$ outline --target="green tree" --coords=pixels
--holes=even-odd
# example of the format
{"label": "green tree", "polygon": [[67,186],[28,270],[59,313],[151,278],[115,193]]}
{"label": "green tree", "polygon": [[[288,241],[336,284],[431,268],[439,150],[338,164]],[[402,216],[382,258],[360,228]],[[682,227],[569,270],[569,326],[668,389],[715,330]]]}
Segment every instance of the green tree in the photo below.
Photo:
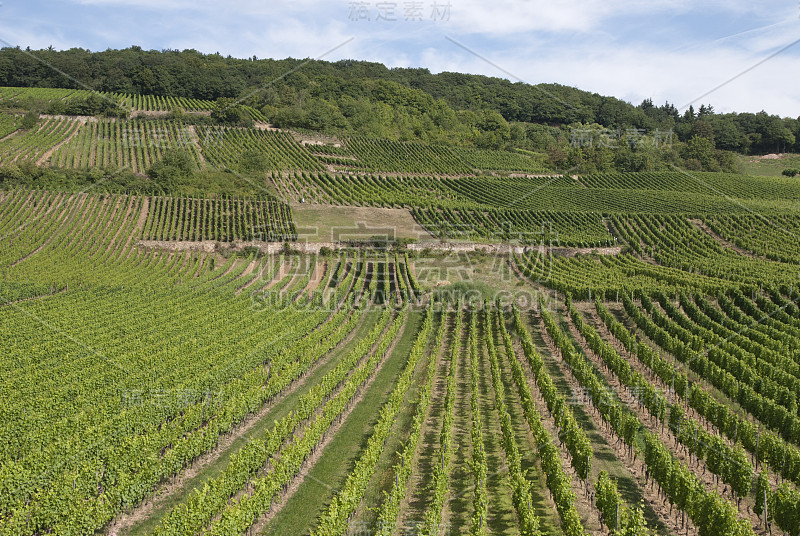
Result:
{"label": "green tree", "polygon": [[700,136],[709,140],[712,144],[712,148],[716,148],[715,141],[715,136],[714,129],[711,123],[704,120],[699,120],[699,119],[693,123],[690,133],[690,137]]}
{"label": "green tree", "polygon": [[162,159],[153,164],[147,173],[160,188],[163,192],[171,192],[175,189],[179,181],[184,180],[192,175],[196,168],[194,160],[191,154],[184,150],[171,150],[164,153]]}
{"label": "green tree", "polygon": [[27,130],[32,129],[36,127],[39,121],[39,113],[33,110],[29,110],[24,116],[21,122],[21,128]]}
{"label": "green tree", "polygon": [[211,112],[211,118],[216,122],[220,124],[235,126],[251,126],[252,120],[243,108],[241,104],[230,98],[223,97],[216,100]]}
{"label": "green tree", "polygon": [[704,170],[712,170],[716,166],[716,162],[714,158],[714,149],[713,142],[704,137],[695,134],[687,143],[682,156],[687,160],[698,160]]}

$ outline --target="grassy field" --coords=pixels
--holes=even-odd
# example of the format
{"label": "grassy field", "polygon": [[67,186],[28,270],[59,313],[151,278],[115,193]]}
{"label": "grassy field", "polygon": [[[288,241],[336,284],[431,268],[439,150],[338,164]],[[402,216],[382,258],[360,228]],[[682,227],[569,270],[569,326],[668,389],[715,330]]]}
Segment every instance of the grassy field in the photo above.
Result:
{"label": "grassy field", "polygon": [[300,239],[312,242],[328,242],[342,240],[366,240],[376,236],[387,237],[391,239],[429,240],[433,239],[413,218],[408,210],[404,209],[361,207],[341,207],[293,203],[292,208]]}
{"label": "grassy field", "polygon": [[744,173],[749,175],[770,176],[782,176],[782,171],[786,169],[800,169],[800,154],[784,154],[780,159],[765,159],[760,157],[740,155],[737,157],[740,165]]}

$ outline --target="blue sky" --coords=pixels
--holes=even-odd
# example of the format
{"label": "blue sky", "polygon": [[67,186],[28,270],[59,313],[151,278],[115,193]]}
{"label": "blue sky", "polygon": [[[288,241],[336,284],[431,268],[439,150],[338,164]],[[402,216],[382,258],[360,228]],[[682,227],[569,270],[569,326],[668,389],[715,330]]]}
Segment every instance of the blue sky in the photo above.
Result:
{"label": "blue sky", "polygon": [[525,1],[493,0],[347,1],[295,0],[291,2],[256,0],[3,0],[0,10],[0,39],[7,43],[35,49],[51,46],[61,49],[76,47],[100,50],[138,45],[147,49],[194,49],[239,57],[358,59],[382,62],[391,67],[427,67],[433,72],[456,71],[519,79],[529,83],[556,82],[638,103],[649,96],[659,105],[667,100],[678,106],[711,102],[718,112],[763,110],[784,116],[800,117],[800,42],[698,101],[702,95],[740,74],[800,38],[800,2],[796,0],[755,2],[738,0],[694,2],[689,0],[535,0]]}

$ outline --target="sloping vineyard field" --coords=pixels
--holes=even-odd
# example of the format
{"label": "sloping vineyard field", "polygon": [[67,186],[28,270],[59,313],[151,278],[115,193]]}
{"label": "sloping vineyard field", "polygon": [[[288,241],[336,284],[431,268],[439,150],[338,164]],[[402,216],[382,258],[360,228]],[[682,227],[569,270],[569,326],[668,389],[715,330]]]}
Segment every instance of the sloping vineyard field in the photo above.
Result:
{"label": "sloping vineyard field", "polygon": [[83,124],[77,134],[67,143],[59,147],[50,158],[50,164],[57,167],[86,169],[94,167],[109,167],[128,168],[135,172],[143,173],[163,157],[164,153],[171,150],[181,150],[189,153],[198,166],[202,163],[196,148],[196,135],[191,127],[176,122],[141,120],[120,121],[111,119],[101,119]]}
{"label": "sloping vineyard field", "polygon": [[40,122],[35,128],[28,130],[19,130],[12,134],[13,130],[0,143],[0,163],[5,164],[20,162],[37,162],[49,150],[68,139],[80,126],[79,122],[66,119],[51,118]]}
{"label": "sloping vineyard field", "polygon": [[[0,102],[21,103],[27,103],[35,100],[50,103],[57,101],[67,103],[73,100],[84,100],[91,97],[107,100],[122,108],[132,111],[155,112],[167,112],[178,109],[190,112],[210,112],[214,105],[213,101],[181,97],[125,94],[93,91],[49,88],[21,88],[1,87],[0,92]],[[244,108],[254,121],[266,121],[261,113],[251,107],[245,106]]]}
{"label": "sloping vineyard field", "polygon": [[200,241],[209,240],[226,242],[241,241],[293,241],[297,239],[297,232],[289,206],[273,198],[263,199],[233,199],[225,197],[217,199],[177,198],[171,197],[155,197],[150,199],[148,215],[142,230],[142,240],[157,240]]}
{"label": "sloping vineyard field", "polygon": [[207,160],[214,166],[235,169],[239,169],[239,163],[245,151],[251,151],[263,156],[263,166],[269,170],[285,170],[300,169],[321,170],[322,166],[303,145],[294,140],[291,136],[283,132],[277,132],[248,129],[225,128],[219,127],[198,127],[197,131],[200,145]]}
{"label": "sloping vineyard field", "polygon": [[[800,259],[794,237],[800,218],[789,210],[794,186],[775,196],[758,181],[729,184],[730,176],[706,176],[710,191],[683,181],[680,174],[513,177],[436,177],[459,153],[355,140],[329,154],[389,167],[380,155],[398,151],[408,166],[400,176],[372,171],[353,176],[306,169],[322,154],[282,133],[197,128],[204,157],[219,166],[234,167],[243,154],[262,151],[280,198],[103,195],[20,189],[0,191],[0,534],[17,535],[407,535],[732,535],[800,534]],[[292,241],[297,237],[290,201],[408,209],[437,239],[496,240],[520,246],[500,260],[513,279],[487,289],[465,278],[431,284],[416,275],[427,259],[413,250],[344,247],[317,255],[300,255],[288,244],[272,255],[258,248],[262,241]],[[117,121],[87,122],[53,159],[65,166],[98,166],[112,158],[100,141],[121,135]],[[65,136],[63,120],[49,119],[25,136]],[[131,122],[141,139],[160,140],[157,121]],[[5,154],[40,158],[35,142]],[[566,253],[551,245],[614,251]],[[137,155],[136,165],[147,166],[159,152]]]}

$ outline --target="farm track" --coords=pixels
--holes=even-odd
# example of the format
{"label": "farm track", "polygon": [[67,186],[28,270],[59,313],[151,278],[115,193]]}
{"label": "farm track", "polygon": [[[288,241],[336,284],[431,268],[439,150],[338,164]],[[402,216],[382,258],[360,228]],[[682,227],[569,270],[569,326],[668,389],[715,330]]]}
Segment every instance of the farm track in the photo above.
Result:
{"label": "farm track", "polygon": [[200,161],[201,167],[206,167],[207,165],[201,146],[199,142],[199,137],[196,130],[195,125],[188,125],[187,128],[190,134],[192,142]]}
{"label": "farm track", "polygon": [[711,237],[723,247],[734,251],[744,256],[757,259],[768,260],[764,257],[758,256],[752,252],[742,248],[720,236],[711,229],[706,223],[699,219],[689,219],[688,221],[697,229]]}
{"label": "farm track", "polygon": [[[319,369],[325,365],[330,357],[350,345],[362,327],[366,318],[362,317],[352,330],[337,346],[316,362],[296,380],[289,385],[283,392],[268,403],[256,415],[250,415],[233,429],[219,437],[216,448],[198,457],[190,467],[185,467],[181,473],[174,475],[171,481],[159,492],[147,499],[131,512],[118,515],[112,527],[107,532],[108,536],[122,536],[137,525],[150,518],[154,511],[158,511],[177,494],[186,493],[185,485],[223,457],[233,444],[246,435],[262,420],[270,414],[274,407],[304,387],[312,378],[316,377]],[[324,322],[329,320],[342,305],[340,303]]]}
{"label": "farm track", "polygon": [[124,247],[127,249],[130,248],[132,241],[136,239],[134,237],[141,236],[141,235],[147,220],[150,203],[150,199],[149,196],[142,196],[142,205],[139,213],[137,217],[136,223]]}
{"label": "farm track", "polygon": [[[420,401],[419,396],[427,377],[427,366],[430,359],[436,355],[435,336],[431,335],[428,339],[423,354],[416,367],[411,377],[411,384],[405,395],[402,405],[402,409],[393,426],[392,432],[387,440],[382,454],[363,500],[354,514],[350,524],[351,530],[356,531],[360,528],[366,530],[375,530],[377,522],[377,510],[382,504],[385,497],[383,492],[389,492],[394,484],[394,465],[398,462],[399,454],[410,435],[412,422]],[[436,333],[438,322],[434,322],[432,333]]]}
{"label": "farm track", "polygon": [[[301,469],[295,476],[278,499],[274,501],[273,507],[259,518],[250,529],[258,535],[266,530],[270,521],[282,510],[304,483],[311,470],[324,455],[326,447],[337,438],[337,434],[342,427],[346,425],[349,417],[357,408],[371,388],[377,377],[382,371],[388,360],[392,358],[394,349],[406,325],[404,324],[397,336],[392,342],[383,357],[367,380],[359,386],[355,396],[351,399],[346,409],[324,434],[322,440],[317,446],[312,454],[304,462]],[[387,323],[386,327],[367,353],[359,360],[359,364],[369,359],[375,352],[381,340],[389,329],[391,323]],[[331,394],[331,398],[344,387],[344,383]],[[319,407],[315,414],[320,412]]]}
{"label": "farm track", "polygon": [[[36,165],[41,166],[47,163],[52,154],[75,137],[86,122],[79,119],[76,121],[81,124],[69,133],[67,137],[55,145],[46,150],[36,161]],[[1,138],[0,143],[3,141]]]}
{"label": "farm track", "polygon": [[482,430],[487,462],[487,493],[488,497],[487,526],[490,532],[503,534],[517,532],[519,528],[512,500],[512,491],[508,480],[509,468],[505,452],[502,446],[499,415],[496,405],[490,370],[488,352],[485,341],[489,335],[484,328],[486,324],[481,320],[478,324],[479,396],[479,403],[482,413]]}
{"label": "farm track", "polygon": [[[618,459],[635,478],[636,482],[643,493],[645,499],[664,525],[669,528],[670,534],[679,534],[687,529],[681,525],[679,510],[668,507],[659,487],[651,480],[648,486],[646,477],[647,473],[643,458],[636,456],[631,456],[629,448],[612,430],[589,401],[588,405],[591,409],[589,413],[597,431],[599,432],[606,444],[612,447]],[[558,369],[570,388],[571,392],[583,392],[581,385],[572,375],[570,371],[564,371],[565,365],[559,356],[559,352],[547,331],[541,316],[538,316],[538,329],[552,361]],[[697,531],[689,519],[689,530]]]}
{"label": "farm track", "polygon": [[469,358],[469,324],[465,321],[462,325],[462,334],[456,364],[453,432],[452,443],[454,450],[451,462],[449,491],[444,503],[442,515],[442,525],[450,534],[465,534],[469,529],[468,524],[472,517],[474,490],[475,484],[470,465],[473,455],[473,448],[471,435],[472,411],[470,406],[472,381]]}
{"label": "farm track", "polygon": [[119,237],[124,231],[126,222],[129,222],[131,216],[135,208],[136,200],[132,197],[128,196],[127,202],[128,201],[123,218],[123,224],[119,226],[114,235],[106,247],[106,253],[108,253],[115,249],[119,248],[117,241]]}
{"label": "farm track", "polygon": [[415,456],[412,462],[413,470],[408,482],[406,496],[401,506],[398,518],[398,526],[403,530],[412,530],[423,521],[427,507],[430,502],[431,491],[429,487],[431,483],[433,472],[432,467],[435,462],[434,458],[439,449],[439,436],[441,429],[444,407],[444,396],[449,359],[445,359],[452,344],[456,344],[451,330],[454,323],[453,315],[447,314],[447,333],[440,347],[435,350],[435,354],[431,358],[436,360],[436,374],[429,404],[425,418],[424,424],[420,432],[420,439]]}
{"label": "farm track", "polygon": [[252,274],[256,267],[260,268],[259,269],[257,275],[249,280],[248,282],[236,288],[235,294],[238,295],[242,292],[248,288],[252,286],[257,282],[262,280],[263,273],[266,266],[266,262],[257,260],[253,260],[245,271],[242,275],[242,277]]}
{"label": "farm track", "polygon": [[[628,390],[613,373],[608,370],[601,358],[590,349],[570,318],[566,314],[564,318],[572,338],[580,344],[584,354],[593,365],[599,376],[606,384],[612,388],[619,398],[631,412],[635,414],[644,427],[659,438],[663,444],[669,446],[676,458],[694,471],[708,490],[720,491],[720,488],[730,489],[717,478],[708,469],[704,460],[699,460],[694,456],[690,456],[678,442],[676,437],[671,433],[665,423],[660,423],[642,406],[632,397]],[[739,517],[748,520],[754,528],[758,526],[759,520],[753,513],[747,497],[743,498],[747,511],[743,512],[739,507]],[[723,498],[736,505],[729,493],[719,493]]]}

